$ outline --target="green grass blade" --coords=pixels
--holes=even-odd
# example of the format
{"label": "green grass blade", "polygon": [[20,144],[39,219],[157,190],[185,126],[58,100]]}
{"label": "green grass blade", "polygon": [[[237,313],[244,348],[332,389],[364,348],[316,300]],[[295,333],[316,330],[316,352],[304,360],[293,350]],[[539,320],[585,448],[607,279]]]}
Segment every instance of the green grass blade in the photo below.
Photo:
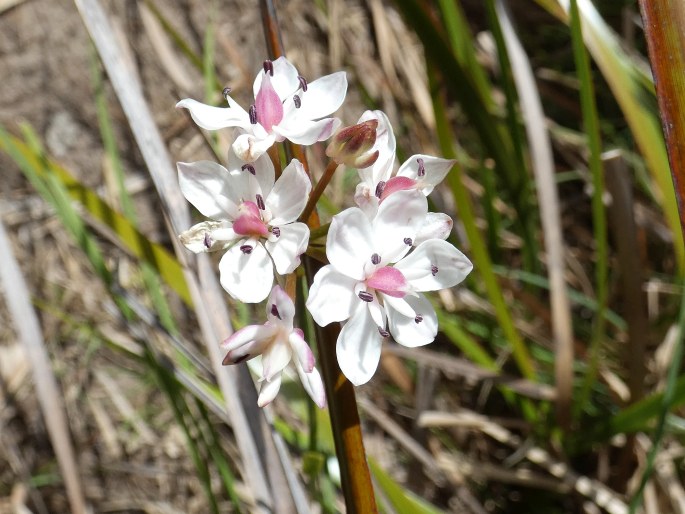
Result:
{"label": "green grass blade", "polygon": [[376,463],[374,459],[368,458],[369,466],[376,482],[392,505],[396,512],[404,514],[440,514],[443,512],[399,485]]}

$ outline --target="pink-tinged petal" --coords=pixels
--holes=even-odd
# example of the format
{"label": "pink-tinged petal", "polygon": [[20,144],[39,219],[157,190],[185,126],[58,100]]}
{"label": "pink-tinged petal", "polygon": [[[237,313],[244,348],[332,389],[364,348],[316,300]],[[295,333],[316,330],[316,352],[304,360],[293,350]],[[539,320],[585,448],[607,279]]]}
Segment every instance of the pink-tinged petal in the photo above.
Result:
{"label": "pink-tinged petal", "polygon": [[276,324],[282,326],[288,332],[292,331],[295,308],[293,301],[279,285],[275,285],[272,290],[265,307],[267,319],[270,323]]}
{"label": "pink-tinged petal", "polygon": [[455,160],[446,159],[420,154],[411,156],[400,168],[397,174],[398,177],[407,177],[418,181],[420,189],[424,195],[430,194],[436,185],[441,182],[456,163]]}
{"label": "pink-tinged petal", "polygon": [[265,349],[271,342],[271,340],[276,332],[276,328],[272,325],[268,324],[262,325],[249,325],[237,331],[222,343],[222,347],[228,352],[223,361],[224,365],[231,364],[235,364],[252,358],[263,353]]}
{"label": "pink-tinged petal", "polygon": [[258,122],[262,125],[267,132],[270,132],[273,126],[279,124],[283,118],[284,109],[281,100],[271,84],[270,74],[264,74],[259,91],[255,98],[255,108]]}
{"label": "pink-tinged petal", "polygon": [[197,224],[180,234],[179,238],[182,244],[189,250],[195,253],[201,253],[215,251],[224,249],[229,243],[239,237],[235,233],[231,227],[227,225],[227,222],[219,222],[210,221]]}
{"label": "pink-tinged petal", "polygon": [[[336,111],[342,104],[345,98],[347,89],[347,81],[345,72],[338,72],[324,76],[309,83],[306,91],[300,91],[297,93],[300,99],[300,107],[291,112],[295,112],[298,118],[306,120],[317,120],[325,117]],[[284,101],[287,104],[293,101],[292,96]]]}
{"label": "pink-tinged petal", "polygon": [[267,252],[263,246],[247,240],[246,244],[254,247],[250,253],[245,253],[240,248],[242,244],[236,244],[226,252],[219,263],[220,281],[223,287],[233,298],[246,303],[257,303],[262,301],[268,296],[273,284],[273,265]]}
{"label": "pink-tinged petal", "polygon": [[348,208],[332,218],[327,238],[326,253],[329,261],[339,272],[359,281],[365,279],[365,268],[374,253],[379,253],[383,249],[382,242],[374,240],[374,233],[370,222],[362,210],[355,208]]}
{"label": "pink-tinged petal", "polygon": [[256,161],[261,156],[273,145],[276,139],[273,135],[267,135],[263,138],[259,138],[252,134],[246,133],[237,137],[232,146],[232,148],[236,155],[242,160],[249,163]]}
{"label": "pink-tinged petal", "polygon": [[323,141],[329,138],[342,124],[341,120],[337,118],[327,118],[317,121],[308,121],[299,117],[293,118],[286,115],[283,121],[280,125],[272,127],[274,133],[293,142],[293,143],[307,146],[319,141]]}
{"label": "pink-tinged petal", "polygon": [[206,130],[216,130],[229,127],[240,127],[246,129],[250,129],[250,122],[248,113],[243,109],[233,100],[230,98],[228,99],[230,107],[226,108],[215,107],[201,103],[191,99],[186,99],[182,100],[176,104],[176,108],[186,108],[197,125]]}
{"label": "pink-tinged petal", "polygon": [[396,342],[408,347],[415,347],[424,345],[433,342],[437,334],[438,328],[438,323],[435,311],[430,303],[423,295],[419,294],[418,296],[408,296],[403,299],[414,311],[414,316],[406,316],[394,309],[394,304],[387,307],[389,330]]}
{"label": "pink-tinged petal", "polygon": [[392,195],[380,204],[377,214],[373,221],[374,244],[383,251],[379,252],[381,258],[380,265],[396,262],[404,256],[410,249],[419,227],[424,220],[427,213],[427,202],[425,196],[414,189],[413,191],[400,191]]}
{"label": "pink-tinged petal", "polygon": [[[239,158],[231,148],[228,153],[228,169],[240,171],[249,179],[246,183],[247,189],[241,192],[244,200],[250,200],[255,201],[256,195],[261,194],[263,198],[267,197],[273,187],[275,180],[275,173],[273,165],[268,155],[264,154],[252,162],[248,162]],[[254,170],[254,175],[251,174]]]}
{"label": "pink-tinged petal", "polygon": [[[270,78],[274,89],[282,101],[289,97],[291,97],[300,86],[297,69],[284,57],[280,57],[272,62],[274,73]],[[260,71],[257,76],[253,84],[253,91],[255,99],[260,89],[262,81],[265,75],[264,71]]]}
{"label": "pink-tinged petal", "polygon": [[206,217],[217,220],[232,220],[236,214],[238,205],[232,191],[233,176],[223,166],[211,161],[200,161],[192,163],[177,162],[179,184],[182,192],[186,199]]}
{"label": "pink-tinged petal", "polygon": [[393,267],[386,266],[376,269],[372,276],[366,280],[367,286],[377,290],[387,295],[399,298],[404,297],[407,291],[407,282],[401,271]]}
{"label": "pink-tinged petal", "polygon": [[264,243],[267,250],[272,258],[278,274],[285,275],[294,271],[300,265],[300,257],[307,249],[309,238],[309,229],[304,223],[297,222],[278,227],[281,235],[276,239],[270,239]]}
{"label": "pink-tinged petal", "polygon": [[452,245],[446,241],[438,239],[431,239],[422,243],[410,254],[394,266],[400,269],[411,286],[418,291],[432,291],[452,287],[462,281],[469,274],[473,267],[469,259]]}
{"label": "pink-tinged petal", "polygon": [[268,381],[272,380],[274,376],[279,375],[291,360],[292,354],[292,350],[287,340],[288,335],[281,326],[271,345],[266,348],[262,354],[263,378]]}
{"label": "pink-tinged petal", "polygon": [[294,359],[303,369],[306,373],[310,373],[314,369],[315,363],[315,358],[311,349],[302,336],[298,331],[293,331],[289,336],[288,340],[293,351]]}
{"label": "pink-tinged petal", "polygon": [[315,321],[320,326],[325,326],[332,322],[347,320],[355,308],[361,302],[354,292],[357,281],[340,273],[331,265],[325,265],[317,273],[310,288],[306,304],[307,308]]}
{"label": "pink-tinged petal", "polygon": [[258,407],[264,407],[273,401],[277,395],[280,389],[282,377],[280,373],[271,379],[271,381],[262,381],[258,398]]}
{"label": "pink-tinged petal", "polygon": [[325,391],[321,377],[317,369],[313,368],[310,372],[305,372],[297,361],[295,361],[298,374],[305,390],[316,405],[320,408],[324,408],[326,405],[326,400]]}
{"label": "pink-tinged petal", "polygon": [[283,171],[266,200],[266,206],[273,216],[269,223],[271,226],[278,226],[293,222],[299,217],[307,202],[311,188],[311,182],[299,160],[293,159],[290,163]]}
{"label": "pink-tinged petal", "polygon": [[382,201],[386,199],[390,195],[394,193],[399,191],[417,189],[417,183],[415,180],[405,177],[396,176],[389,179],[386,183],[383,189],[380,199]]}
{"label": "pink-tinged petal", "polygon": [[381,354],[382,338],[376,325],[366,305],[360,304],[349,320],[343,327],[338,337],[336,349],[338,363],[342,372],[355,385],[361,385],[369,381],[377,369]]}
{"label": "pink-tinged petal", "polygon": [[374,194],[378,182],[386,181],[390,178],[395,158],[396,142],[392,127],[387,117],[383,111],[377,110],[375,111],[367,111],[363,113],[358,122],[359,123],[373,119],[378,120],[378,126],[376,132],[376,142],[370,151],[379,150],[379,155],[375,163],[370,167],[362,170],[358,170],[361,179]]}
{"label": "pink-tinged petal", "polygon": [[261,218],[259,208],[254,202],[246,201],[240,205],[237,216],[233,224],[233,229],[235,233],[244,236],[264,237],[268,236],[269,232],[268,228]]}
{"label": "pink-tinged petal", "polygon": [[443,213],[437,213],[429,212],[420,227],[413,243],[415,247],[421,244],[421,243],[430,239],[446,239],[452,230],[453,224],[451,217]]}

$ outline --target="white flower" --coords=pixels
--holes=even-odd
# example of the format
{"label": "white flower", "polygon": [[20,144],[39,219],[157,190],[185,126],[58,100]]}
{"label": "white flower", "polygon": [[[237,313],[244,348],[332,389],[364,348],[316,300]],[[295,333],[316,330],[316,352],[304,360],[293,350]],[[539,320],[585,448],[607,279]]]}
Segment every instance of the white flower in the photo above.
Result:
{"label": "white flower", "polygon": [[427,239],[409,253],[421,226],[427,218],[427,202],[424,195],[415,190],[397,192],[382,202],[375,217],[371,220],[360,208],[350,208],[333,217],[327,238],[326,251],[330,263],[319,270],[310,289],[307,306],[315,321],[321,326],[347,320],[337,340],[337,357],[341,370],[353,384],[359,385],[368,381],[376,370],[380,357],[382,341],[391,334],[398,343],[407,346],[418,346],[432,342],[437,334],[437,319],[432,304],[419,292],[437,290],[453,286],[462,281],[472,269],[472,264],[465,256],[450,244],[440,239]]}
{"label": "white flower", "polygon": [[281,287],[276,285],[271,292],[266,307],[267,321],[262,325],[250,325],[240,329],[223,342],[222,346],[228,352],[223,361],[223,365],[234,364],[262,355],[262,373],[260,378],[261,386],[258,401],[258,406],[263,407],[273,400],[280,389],[282,372],[292,359],[302,383],[309,396],[322,409],[326,403],[324,388],[320,375],[315,366],[314,355],[304,339],[303,332],[298,328],[293,328],[295,309],[293,302]]}
{"label": "white flower", "polygon": [[220,108],[206,105],[191,99],[185,99],[177,103],[177,107],[187,108],[195,122],[204,129],[213,130],[229,127],[238,127],[244,132],[233,143],[234,152],[246,162],[253,162],[277,141],[289,140],[296,144],[309,145],[329,138],[342,123],[336,118],[324,118],[339,108],[346,95],[347,81],[345,72],[338,72],[320,78],[309,83],[299,75],[295,67],[283,56],[274,61],[265,61],[264,70],[259,72],[253,86],[255,102],[247,112],[226,95],[230,107]]}
{"label": "white flower", "polygon": [[197,224],[179,236],[183,244],[194,253],[227,249],[219,264],[221,285],[233,298],[244,302],[255,303],[266,299],[273,284],[275,266],[277,274],[283,275],[293,272],[300,263],[300,255],[308,248],[309,230],[305,223],[296,222],[305,206],[311,187],[310,181],[301,163],[295,159],[284,169],[280,178],[274,184],[274,168],[267,155],[250,164],[242,161],[230,152],[229,157],[229,170],[213,162],[178,163],[180,187],[185,197],[205,216],[213,220]]}

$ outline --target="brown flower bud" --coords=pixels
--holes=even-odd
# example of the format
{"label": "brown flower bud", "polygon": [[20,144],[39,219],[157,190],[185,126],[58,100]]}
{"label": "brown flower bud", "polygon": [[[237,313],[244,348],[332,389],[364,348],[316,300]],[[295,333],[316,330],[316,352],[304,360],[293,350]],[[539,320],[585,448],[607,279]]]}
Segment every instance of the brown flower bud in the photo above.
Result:
{"label": "brown flower bud", "polygon": [[357,168],[365,168],[372,165],[377,159],[379,154],[378,150],[370,152],[376,141],[376,131],[378,124],[378,120],[373,119],[353,126],[346,127],[338,131],[333,137],[326,150],[326,155],[340,164],[344,164],[350,167]]}

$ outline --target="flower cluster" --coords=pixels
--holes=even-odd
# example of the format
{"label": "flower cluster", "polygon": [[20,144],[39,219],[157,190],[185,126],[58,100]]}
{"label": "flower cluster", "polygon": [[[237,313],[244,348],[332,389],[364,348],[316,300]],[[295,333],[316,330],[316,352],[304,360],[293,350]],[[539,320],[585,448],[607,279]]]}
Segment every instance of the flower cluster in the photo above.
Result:
{"label": "flower cluster", "polygon": [[229,87],[223,92],[229,107],[212,107],[187,98],[176,105],[187,109],[198,126],[211,131],[233,126],[238,132],[228,156],[227,168],[213,162],[177,163],[181,189],[187,200],[209,219],[194,226],[179,236],[183,244],[193,252],[224,251],[219,264],[221,285],[236,300],[249,303],[266,302],[266,323],[241,328],[224,342],[225,364],[235,364],[261,355],[259,406],[272,402],[280,387],[282,373],[291,361],[310,398],[322,408],[326,403],[323,385],[310,348],[300,329],[294,328],[295,304],[278,283],[297,269],[309,243],[309,227],[299,221],[312,190],[308,174],[297,158],[290,161],[276,181],[274,167],[266,151],[275,143],[287,140],[305,146],[333,137],[325,153],[336,163],[358,170],[360,181],[354,194],[355,205],[333,216],[325,243],[328,262],[315,275],[305,304],[315,322],[321,326],[344,321],[336,346],[339,367],[355,386],[368,382],[378,366],[383,341],[391,337],[398,343],[410,347],[428,344],[436,338],[438,326],[435,310],[423,293],[451,287],[462,281],[472,269],[472,263],[446,239],[452,228],[452,219],[447,214],[429,212],[426,198],[454,165],[453,161],[425,155],[413,155],[394,173],[396,142],[388,117],[381,111],[366,111],[354,126],[340,129],[341,120],[329,116],[341,106],[347,91],[346,73],[338,72],[308,83],[284,57],[266,62],[254,82],[254,103],[245,111],[229,95]]}

